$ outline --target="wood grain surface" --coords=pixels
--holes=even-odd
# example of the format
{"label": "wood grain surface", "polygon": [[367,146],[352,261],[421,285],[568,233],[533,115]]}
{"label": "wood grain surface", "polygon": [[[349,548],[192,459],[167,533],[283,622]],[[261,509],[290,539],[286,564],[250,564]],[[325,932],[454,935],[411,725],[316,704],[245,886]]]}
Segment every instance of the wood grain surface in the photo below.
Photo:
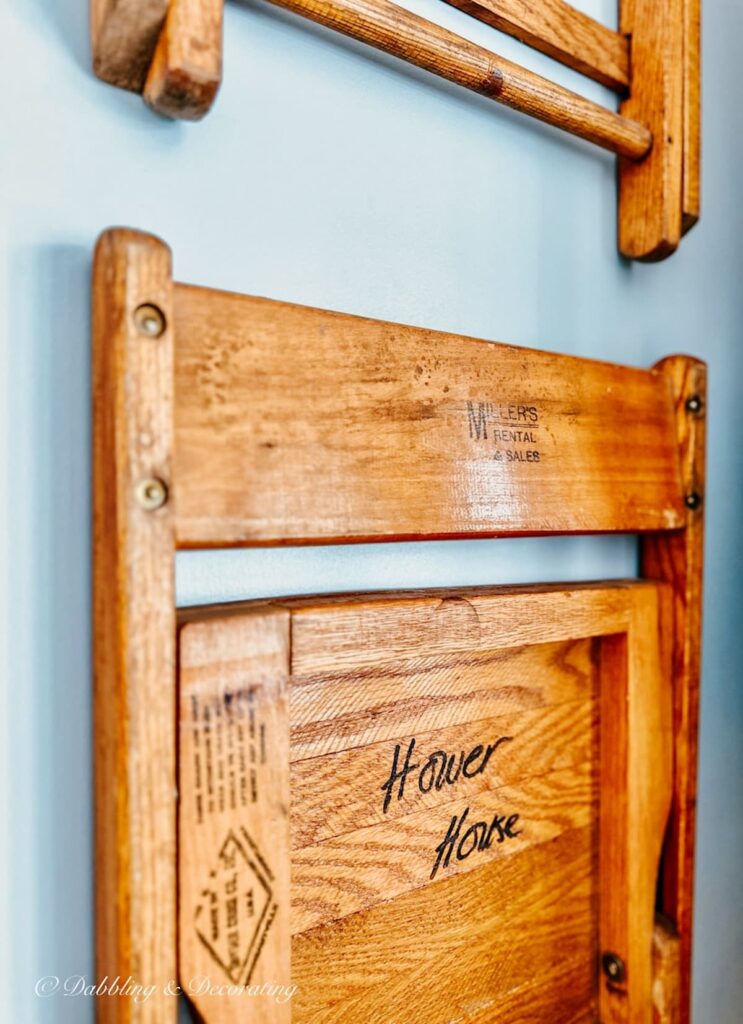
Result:
{"label": "wood grain surface", "polygon": [[[568,701],[572,703],[590,696],[591,667],[584,645],[547,645],[543,648],[525,647],[495,651],[486,647],[477,650],[474,643],[465,656],[455,648],[443,655],[428,653],[397,660],[359,664],[356,668],[307,674],[297,663],[302,656],[301,645],[294,666],[292,694],[292,757],[298,760],[332,752],[336,753],[404,734],[414,724],[419,731],[437,731],[443,714],[448,728],[534,709],[542,709]],[[443,632],[452,616],[434,614]],[[303,623],[298,631],[305,635],[309,630]],[[519,678],[519,686],[512,685],[513,677]],[[367,684],[359,692],[359,680]]]}
{"label": "wood grain surface", "polygon": [[667,380],[659,374],[204,289],[178,285],[176,292],[176,427],[177,543],[183,547],[552,533],[665,530],[682,525],[684,517],[672,401]]}
{"label": "wood grain surface", "polygon": [[179,818],[179,967],[182,986],[205,1020],[211,1020],[214,1004],[220,1005],[218,1021],[233,1024],[249,1019],[252,1024],[290,1024],[291,1004],[266,997],[246,995],[221,998],[220,986],[227,984],[256,987],[290,985],[289,876],[289,723],[287,693],[289,662],[289,614],[276,609],[227,621],[217,633],[207,625],[194,622],[183,627],[179,636],[179,788],[181,795]]}
{"label": "wood grain surface", "polygon": [[[531,776],[540,776],[552,770],[577,770],[591,759],[592,742],[598,719],[598,707],[594,699],[567,702],[495,718],[480,718],[479,708],[469,705],[472,720],[460,725],[456,724],[429,732],[421,731],[412,715],[407,728],[400,722],[395,730],[415,727],[417,758],[442,748],[445,739],[452,751],[474,750],[482,735],[488,735],[500,755],[490,760],[488,773],[460,779],[457,788],[459,795],[475,797],[486,789],[506,785]],[[384,779],[389,769],[390,751],[399,745],[388,739],[294,762],[291,766],[291,785],[295,798],[292,808],[292,838],[294,847],[299,848],[341,835],[355,827],[362,828],[408,814],[414,802],[421,807],[436,808],[448,799],[450,793],[433,788],[428,792],[410,791],[384,808],[376,793],[370,793],[366,779],[372,777]],[[340,787],[342,799],[328,807],[326,794],[333,787]],[[410,743],[400,745],[400,762],[404,763]],[[556,749],[544,744],[544,733],[554,737]]]}
{"label": "wood grain surface", "polygon": [[652,948],[655,926],[655,902],[659,876],[661,848],[669,815],[673,782],[672,707],[670,647],[667,638],[671,625],[669,588],[643,592],[644,609],[639,608],[628,633],[607,638],[601,646],[601,755],[600,870],[600,947],[603,959],[612,955],[624,966],[626,977],[614,976],[605,969],[600,987],[599,1016],[602,1024],[652,1024],[653,963],[647,952]]}
{"label": "wood grain surface", "polygon": [[[154,237],[121,229],[104,233],[95,251],[93,279],[93,534],[95,763],[96,815],[96,968],[98,980],[132,977],[137,984],[157,987],[151,998],[141,1002],[113,995],[99,998],[97,1010],[99,1024],[176,1024],[176,1001],[162,991],[176,970],[176,757],[174,709],[175,679],[174,515],[170,501],[155,509],[143,508],[138,498],[142,481],[155,478],[169,485],[171,476],[173,377],[170,254],[166,246]],[[166,318],[161,336],[153,337],[138,331],[134,312],[143,304],[156,304]]]}
{"label": "wood grain surface", "polygon": [[644,575],[667,581],[673,592],[673,625],[670,639],[673,652],[674,788],[670,826],[664,850],[661,907],[677,929],[680,946],[678,961],[680,1024],[689,1024],[691,1011],[691,972],[697,784],[697,773],[703,564],[707,387],[706,365],[694,358],[678,356],[665,359],[657,366],[672,386],[685,492],[697,499],[686,513],[686,528],[666,535],[654,535],[645,539],[642,546],[642,571]]}
{"label": "wood grain surface", "polygon": [[[599,585],[505,588],[277,601],[189,611],[181,615],[181,736],[192,727],[188,694],[233,694],[261,673],[266,635],[280,621],[279,664],[291,655],[285,776],[275,781],[276,821],[286,831],[285,787],[291,783],[290,837],[283,839],[286,865],[291,861],[291,1002],[263,1001],[256,1020],[306,1024],[403,1019],[438,1024],[460,1019],[536,1022],[594,1020],[600,1000],[608,1022],[651,1024],[654,976],[651,951],[659,854],[670,794],[671,696],[667,647],[658,638],[666,591],[657,585],[621,582]],[[215,851],[206,857],[181,810],[181,907],[203,900],[200,888]],[[607,998],[597,980],[597,962],[606,942],[629,964],[629,985]],[[206,1024],[233,1024],[240,1000],[226,994],[198,1005]],[[309,750],[294,742],[315,718],[328,724],[322,747]],[[261,833],[239,808],[230,812],[232,832]],[[193,800],[194,776],[181,768],[181,805]],[[345,732],[344,722],[355,713],[367,723]],[[268,952],[260,979],[268,978],[277,960]],[[477,700],[492,692],[486,715]]]}
{"label": "wood grain surface", "polygon": [[[386,822],[350,832],[295,851],[292,856],[292,930],[294,934],[334,921],[420,888],[435,880],[478,869],[487,862],[520,855],[532,846],[552,842],[566,831],[589,826],[595,816],[596,786],[589,773],[579,767],[528,778],[518,784],[501,787],[472,796],[464,793],[437,807],[409,812],[390,825]],[[464,837],[468,829],[482,821],[489,826],[496,815],[515,822],[504,841],[496,829],[491,847],[481,851],[475,845],[474,856],[446,859],[450,846],[439,849],[447,836]],[[476,838],[473,832],[462,850],[468,851]],[[343,799],[343,785],[337,785],[339,799]]]}
{"label": "wood grain surface", "polygon": [[680,957],[681,947],[678,935],[674,925],[661,914],[657,915],[653,938],[653,997],[654,1011],[653,1024],[681,1024],[681,1007],[682,987],[679,983],[681,971]]}
{"label": "wood grain surface", "polygon": [[[370,1024],[383,1021],[438,1021],[525,1022],[589,1021],[595,989],[596,925],[596,832],[592,826],[565,832],[552,843],[535,846],[520,854],[414,892],[339,922],[295,936],[292,949],[296,992],[295,1020],[307,1024]],[[332,978],[332,995],[316,982],[318,978]]]}
{"label": "wood grain surface", "polygon": [[631,38],[631,73],[630,92],[619,107],[622,113],[647,125],[653,136],[653,148],[643,161],[620,160],[618,217],[619,231],[619,250],[627,258],[648,261],[663,260],[677,248],[682,232],[684,137],[684,0],[620,0],[620,31]]}
{"label": "wood grain surface", "polygon": [[97,76],[108,83],[134,92],[142,92],[152,56],[167,13],[169,0],[90,0],[91,44],[94,71]]}
{"label": "wood grain surface", "polygon": [[143,90],[144,99],[154,109],[167,117],[198,121],[210,110],[221,83],[222,67],[222,29],[224,0],[170,0],[167,16],[154,51]]}
{"label": "wood grain surface", "polygon": [[523,0],[446,0],[451,4],[468,14],[508,34],[623,95],[629,87],[629,42],[627,38],[590,17],[563,0],[542,0],[537,4]]}

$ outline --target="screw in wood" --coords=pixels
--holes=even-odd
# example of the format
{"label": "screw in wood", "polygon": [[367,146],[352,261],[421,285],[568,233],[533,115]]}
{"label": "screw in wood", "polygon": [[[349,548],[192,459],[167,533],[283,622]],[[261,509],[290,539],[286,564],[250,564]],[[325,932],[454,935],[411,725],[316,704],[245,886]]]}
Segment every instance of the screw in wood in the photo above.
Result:
{"label": "screw in wood", "polygon": [[167,500],[168,496],[168,489],[164,482],[158,478],[148,478],[139,482],[136,489],[136,497],[141,507],[147,511],[153,511],[163,506]]}
{"label": "screw in wood", "polygon": [[147,303],[139,306],[135,309],[133,317],[135,325],[140,333],[150,338],[158,338],[164,333],[166,326],[166,320],[164,314],[156,305]]}
{"label": "screw in wood", "polygon": [[606,952],[602,956],[601,964],[603,972],[612,983],[621,984],[626,980],[626,968],[623,960],[616,953]]}
{"label": "screw in wood", "polygon": [[688,509],[692,510],[696,510],[702,505],[702,496],[697,492],[691,492],[685,496],[685,504]]}
{"label": "screw in wood", "polygon": [[699,415],[703,408],[703,402],[701,396],[695,394],[686,399],[685,407],[687,412],[693,415]]}

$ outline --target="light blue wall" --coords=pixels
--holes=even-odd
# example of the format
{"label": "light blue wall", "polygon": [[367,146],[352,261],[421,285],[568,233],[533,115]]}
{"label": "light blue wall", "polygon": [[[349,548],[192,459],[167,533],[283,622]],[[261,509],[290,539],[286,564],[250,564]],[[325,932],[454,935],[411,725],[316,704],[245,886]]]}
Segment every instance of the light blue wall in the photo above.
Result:
{"label": "light blue wall", "polygon": [[[227,6],[224,86],[214,112],[200,126],[168,123],[148,112],[139,100],[98,83],[89,72],[86,0],[0,0],[3,27],[1,172],[5,235],[2,246],[4,507],[1,534],[5,559],[3,677],[7,711],[2,720],[3,798],[0,858],[4,872],[0,1017],[18,1024],[92,1022],[89,999],[35,999],[33,981],[41,975],[92,974],[90,797],[89,560],[89,268],[93,239],[108,224],[126,224],[157,232],[173,246],[178,279],[528,345],[645,365],[670,352],[688,351],[709,359],[711,372],[707,567],[695,994],[696,1024],[740,1024],[743,1002],[741,881],[743,786],[742,519],[743,477],[743,230],[740,56],[743,39],[743,6],[735,0],[706,0],[704,220],[668,263],[650,267],[625,265],[614,253],[615,184],[612,159],[461,91],[304,24],[259,2]],[[496,542],[181,556],[177,586],[181,602],[272,593],[368,587],[613,576],[634,572],[635,541],[617,538]],[[409,0],[414,8],[602,100],[602,92],[435,0]],[[584,9],[611,23],[611,0],[584,0]]]}

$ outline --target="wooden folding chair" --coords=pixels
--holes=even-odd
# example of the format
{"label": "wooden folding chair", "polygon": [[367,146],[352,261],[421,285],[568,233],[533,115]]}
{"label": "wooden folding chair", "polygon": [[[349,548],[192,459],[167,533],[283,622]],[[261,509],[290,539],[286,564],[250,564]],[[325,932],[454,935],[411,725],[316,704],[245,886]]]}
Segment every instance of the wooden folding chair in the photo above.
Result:
{"label": "wooden folding chair", "polygon": [[[696,359],[676,355],[645,371],[173,283],[168,247],[152,236],[117,228],[100,237],[94,265],[94,535],[98,974],[156,986],[150,998],[101,996],[98,1020],[130,1024],[174,1024],[179,985],[208,1024],[523,1022],[688,1022],[702,546],[705,368]],[[640,533],[642,580],[285,600],[176,611],[173,578],[177,549],[605,532]]]}

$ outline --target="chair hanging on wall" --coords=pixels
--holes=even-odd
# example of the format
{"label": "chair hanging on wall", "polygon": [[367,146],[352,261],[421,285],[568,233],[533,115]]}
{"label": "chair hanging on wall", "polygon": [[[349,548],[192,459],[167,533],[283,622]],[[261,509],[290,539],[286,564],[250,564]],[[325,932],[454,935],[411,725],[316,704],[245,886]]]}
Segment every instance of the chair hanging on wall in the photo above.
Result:
{"label": "chair hanging on wall", "polygon": [[[101,236],[94,260],[94,590],[98,974],[149,979],[160,987],[146,1005],[101,1000],[100,1021],[175,1022],[176,1006],[162,986],[179,975],[216,963],[270,981],[268,970],[307,977],[348,949],[367,962],[380,926],[410,945],[403,923],[414,904],[434,936],[443,897],[462,906],[507,878],[528,932],[529,881],[537,872],[561,885],[561,866],[530,842],[540,836],[564,844],[569,822],[583,831],[566,863],[586,867],[589,900],[579,905],[580,941],[594,952],[577,958],[561,982],[541,960],[534,1000],[554,998],[554,983],[578,993],[603,970],[590,995],[604,1021],[651,1022],[654,1002],[661,1021],[688,1021],[691,936],[704,476],[705,367],[692,357],[672,356],[646,371],[174,283],[168,247],[150,235],[117,228]],[[173,589],[177,549],[595,533],[641,534],[641,581],[263,603],[177,614]],[[223,804],[204,820],[193,756],[204,722],[199,700],[219,714],[246,704],[265,726],[262,768],[250,806]],[[249,933],[270,958],[226,960],[203,933],[204,896],[213,893],[216,923],[225,882],[213,860],[246,848],[245,831],[267,865],[255,869],[276,906],[271,931]],[[549,722],[565,721],[563,701],[573,701],[571,749],[585,752],[566,764],[563,819],[544,810],[560,796],[534,786],[520,768],[552,755]],[[410,785],[404,804],[393,768],[413,756],[412,739],[424,757],[438,746],[470,760],[447,786]],[[466,809],[491,840],[434,854]],[[304,998],[264,1019],[303,1022],[332,1019],[307,984]],[[489,963],[501,956],[497,935],[466,917],[454,939],[461,945],[469,934]],[[410,855],[402,875],[378,852],[408,828]],[[195,1000],[208,1024],[232,1023],[235,1002]],[[339,835],[344,840],[345,896],[334,875]],[[358,829],[377,843],[373,874]],[[491,744],[492,771],[476,770]],[[394,804],[383,800],[389,771]]]}

